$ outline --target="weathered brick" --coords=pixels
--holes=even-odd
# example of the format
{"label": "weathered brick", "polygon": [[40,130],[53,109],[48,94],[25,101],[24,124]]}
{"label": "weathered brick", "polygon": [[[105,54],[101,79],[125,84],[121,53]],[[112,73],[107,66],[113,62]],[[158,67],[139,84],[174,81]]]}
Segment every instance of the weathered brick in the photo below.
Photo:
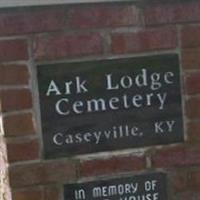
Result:
{"label": "weathered brick", "polygon": [[187,171],[173,171],[173,173],[171,177],[169,178],[171,179],[170,182],[171,186],[175,192],[181,192],[187,190],[188,186],[188,175]]}
{"label": "weathered brick", "polygon": [[27,109],[32,107],[32,99],[31,95],[30,90],[26,89],[20,89],[16,90],[10,89],[12,90],[1,90],[0,92],[1,106],[0,110],[3,112],[13,111],[18,110]]}
{"label": "weathered brick", "polygon": [[200,130],[199,132],[200,128],[200,121],[190,121],[187,125],[187,130],[188,140],[192,142],[199,142],[200,140]]}
{"label": "weathered brick", "polygon": [[36,187],[38,186],[32,187],[28,187],[21,189],[14,190],[12,193],[12,199],[15,200],[58,200],[60,195],[60,189],[56,186],[52,185],[48,185],[43,187],[44,186]]}
{"label": "weathered brick", "polygon": [[200,184],[200,170],[194,170],[196,171],[192,171],[190,174],[190,188],[194,189],[193,190],[197,189],[199,192]]}
{"label": "weathered brick", "polygon": [[53,186],[46,186],[44,189],[44,200],[58,200],[61,192],[59,188],[57,186],[51,185]]}
{"label": "weathered brick", "polygon": [[200,48],[191,48],[187,49],[183,49],[182,52],[182,64],[184,68],[184,69],[188,70],[193,69],[200,69]]}
{"label": "weathered brick", "polygon": [[200,36],[199,38],[200,32],[200,26],[187,26],[183,28],[181,34],[181,43],[183,48],[200,47]]}
{"label": "weathered brick", "polygon": [[177,167],[186,166],[199,165],[200,163],[200,149],[197,147],[188,147],[178,146],[180,147],[175,147],[158,150],[154,156],[153,154],[152,160],[153,166],[156,167],[162,168],[162,167],[166,168],[171,167]]}
{"label": "weathered brick", "polygon": [[115,5],[107,5],[103,4],[105,5],[99,5],[75,7],[74,8],[70,10],[70,14],[69,25],[70,26],[74,28],[96,28],[103,27],[128,26],[133,25],[133,26],[141,24],[141,21],[139,17],[139,13],[138,9],[134,6],[125,4],[125,5],[121,4]]}
{"label": "weathered brick", "polygon": [[192,95],[199,94],[200,94],[200,72],[196,72],[192,73],[188,73],[186,76],[185,86],[187,93],[188,94]]}
{"label": "weathered brick", "polygon": [[11,115],[3,117],[3,123],[4,133],[6,137],[13,136],[23,136],[28,135],[35,134],[35,130],[34,126],[33,117],[31,113],[23,113],[25,114],[21,114]]}
{"label": "weathered brick", "polygon": [[0,14],[0,36],[7,35],[24,34],[31,33],[29,34],[40,32],[44,32],[56,30],[63,28],[65,23],[65,15],[66,11],[62,8],[60,7],[58,8],[49,8],[31,9],[11,10],[2,11]]}
{"label": "weathered brick", "polygon": [[157,50],[161,50],[172,49],[176,48],[177,44],[177,36],[176,29],[167,27],[168,28],[160,28],[148,29],[134,33],[126,32],[128,33],[114,33],[112,36],[112,52],[115,54],[121,54],[135,52],[141,52]]}
{"label": "weathered brick", "polygon": [[29,80],[29,75],[27,66],[23,65],[0,65],[0,85],[27,85]]}
{"label": "weathered brick", "polygon": [[31,188],[33,187],[29,188],[28,188],[20,190],[16,190],[12,192],[12,199],[15,200],[43,200],[43,192],[41,188],[39,187]]}
{"label": "weathered brick", "polygon": [[145,24],[148,25],[165,24],[174,23],[191,22],[200,21],[200,14],[199,16],[200,10],[200,3],[198,2],[196,2],[192,1],[194,2],[183,3],[185,2],[175,3],[165,4],[161,4],[149,5],[145,7],[144,12]]}
{"label": "weathered brick", "polygon": [[177,194],[176,200],[200,200],[200,193],[193,191],[188,191],[187,192],[188,188],[185,192],[181,193],[178,195]]}
{"label": "weathered brick", "polygon": [[81,163],[80,172],[81,176],[93,176],[121,172],[137,170],[140,170],[145,168],[145,159],[143,156],[139,157],[133,156],[130,156],[126,157],[113,157],[108,159],[102,160],[88,160],[84,161]]}
{"label": "weathered brick", "polygon": [[57,160],[59,161],[40,163],[24,164],[15,166],[11,166],[9,170],[10,181],[11,187],[15,188],[19,188],[21,187],[34,185],[41,184],[45,184],[50,183],[71,181],[75,179],[76,175],[76,163],[72,161],[65,161]]}
{"label": "weathered brick", "polygon": [[200,99],[197,95],[197,97],[193,97],[189,98],[186,102],[186,114],[188,118],[193,119],[199,119],[200,117],[200,109],[196,109],[199,108],[196,106],[200,105]]}
{"label": "weathered brick", "polygon": [[79,56],[92,55],[101,54],[103,50],[102,41],[102,39],[99,33],[85,33],[83,34],[61,34],[44,36],[40,36],[35,39],[35,46],[34,55],[35,59],[40,60],[50,60],[55,59],[72,57]]}
{"label": "weathered brick", "polygon": [[23,39],[18,39],[14,40],[1,40],[0,43],[0,61],[8,61],[23,60],[27,60],[28,58],[27,41]]}
{"label": "weathered brick", "polygon": [[7,145],[7,150],[8,160],[10,163],[13,162],[22,161],[31,160],[35,160],[39,159],[40,149],[39,143],[37,139],[33,139],[33,140],[24,141],[10,142]]}

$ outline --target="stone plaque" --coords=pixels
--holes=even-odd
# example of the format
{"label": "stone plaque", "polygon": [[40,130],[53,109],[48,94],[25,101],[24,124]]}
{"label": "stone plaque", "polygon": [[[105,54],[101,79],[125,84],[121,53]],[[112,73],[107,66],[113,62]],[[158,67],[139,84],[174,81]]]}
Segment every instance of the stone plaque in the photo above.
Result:
{"label": "stone plaque", "polygon": [[135,176],[126,178],[122,178],[114,179],[99,181],[90,182],[78,184],[70,184],[64,186],[64,200],[103,200],[167,200],[167,190],[166,175],[162,173],[151,173],[153,174],[139,175]]}
{"label": "stone plaque", "polygon": [[51,158],[106,151],[155,145],[175,143],[183,141],[183,128],[180,77],[180,72],[178,59],[178,55],[162,55],[158,56],[98,61],[42,65],[37,67],[37,71],[39,91],[41,116],[44,148],[45,158]]}

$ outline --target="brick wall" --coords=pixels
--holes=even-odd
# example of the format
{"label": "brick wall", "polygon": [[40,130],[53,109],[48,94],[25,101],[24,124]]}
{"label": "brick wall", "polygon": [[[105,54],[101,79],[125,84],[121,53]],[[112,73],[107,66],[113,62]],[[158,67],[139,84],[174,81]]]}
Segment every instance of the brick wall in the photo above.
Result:
{"label": "brick wall", "polygon": [[[0,9],[0,90],[1,132],[0,136],[1,152],[5,143],[7,148],[7,160],[0,159],[0,169],[6,173],[7,168],[10,179],[3,182],[10,186],[13,200],[63,200],[63,184],[74,182],[78,180],[86,180],[101,177],[110,177],[126,173],[131,174],[156,169],[160,169],[167,173],[169,181],[168,187],[169,195],[169,200],[200,200],[200,107],[200,22],[200,1],[191,1],[162,3],[158,1],[151,3],[140,2],[134,3],[113,3],[58,6],[28,8]],[[91,60],[108,58],[131,57],[143,55],[154,55],[168,53],[178,53],[182,69],[185,133],[185,142],[181,144],[115,151],[53,160],[46,161],[43,157],[43,150],[41,138],[41,124],[40,120],[36,74],[36,65],[41,64],[78,60]],[[8,188],[2,200],[10,200]]]}

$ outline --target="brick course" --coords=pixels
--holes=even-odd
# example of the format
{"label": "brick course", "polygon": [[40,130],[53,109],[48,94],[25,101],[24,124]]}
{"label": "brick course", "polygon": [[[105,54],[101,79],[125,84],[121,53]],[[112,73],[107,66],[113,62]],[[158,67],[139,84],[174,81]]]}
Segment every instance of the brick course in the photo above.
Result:
{"label": "brick course", "polygon": [[11,85],[28,85],[29,81],[29,76],[28,67],[25,65],[1,65],[0,68],[0,83],[2,86]]}
{"label": "brick course", "polygon": [[142,22],[139,15],[139,10],[137,7],[130,4],[126,5],[116,5],[112,4],[114,5],[108,5],[110,6],[104,5],[92,6],[90,5],[83,7],[74,8],[70,10],[69,26],[73,28],[96,28],[109,27],[132,26],[136,26],[142,24]]}
{"label": "brick course", "polygon": [[8,160],[10,163],[15,162],[30,160],[35,160],[39,159],[40,156],[39,155],[40,149],[38,139],[33,139],[29,141],[27,141],[9,142],[7,145],[7,150]]}
{"label": "brick course", "polygon": [[34,125],[34,121],[33,117],[31,113],[24,113],[20,114],[16,114],[4,117],[3,120],[4,133],[6,137],[9,136],[22,136],[35,134],[36,132]]}
{"label": "brick course", "polygon": [[165,50],[172,49],[176,48],[177,44],[176,29],[166,27],[168,28],[159,28],[149,29],[135,33],[129,33],[131,32],[125,33],[114,33],[112,36],[112,52],[115,54],[136,53],[141,52],[160,50]]}
{"label": "brick course", "polygon": [[188,73],[186,76],[186,87],[185,85],[187,92],[187,94],[191,95],[195,95],[200,94],[200,72],[195,72],[193,73]]}
{"label": "brick course", "polygon": [[0,43],[0,60],[1,62],[8,61],[27,60],[28,59],[28,55],[27,42],[25,39],[16,39],[14,40],[1,40]]}
{"label": "brick course", "polygon": [[39,200],[43,200],[43,193],[41,188],[28,188],[30,189],[26,189],[13,191],[13,194],[12,195],[14,199],[19,200],[27,200],[27,199],[31,200],[35,200],[35,199]]}
{"label": "brick course", "polygon": [[162,149],[162,150],[157,151],[155,155],[153,155],[152,160],[153,165],[154,167],[163,168],[180,167],[184,166],[199,165],[200,163],[200,150],[197,145],[197,147],[192,147],[178,146],[178,147]]}
{"label": "brick course", "polygon": [[74,162],[66,161],[59,161],[55,162],[36,163],[28,164],[24,164],[10,167],[10,183],[12,187],[17,188],[21,188],[25,186],[37,185],[50,183],[63,182],[75,180],[76,174],[76,165]]}
{"label": "brick course", "polygon": [[200,48],[187,48],[182,50],[182,64],[184,69],[187,70],[199,70],[200,68],[200,59],[199,55],[200,53]]}
{"label": "brick course", "polygon": [[23,10],[18,10],[2,11],[0,14],[0,36],[7,36],[29,34],[44,32],[57,30],[62,29],[65,27],[65,20],[67,13],[63,8],[55,8],[37,9],[31,8],[33,9]]}
{"label": "brick course", "polygon": [[186,103],[186,114],[189,119],[199,119],[200,117],[200,110],[196,108],[198,107],[196,106],[198,106],[200,102],[200,98],[197,96],[196,97],[192,97],[187,100]]}
{"label": "brick course", "polygon": [[200,45],[200,41],[199,37],[200,31],[200,26],[186,26],[182,29],[181,36],[181,43],[183,48],[190,48],[199,47]]}
{"label": "brick course", "polygon": [[200,7],[199,2],[195,1],[190,1],[192,2],[183,2],[171,4],[170,3],[166,4],[158,4],[146,6],[144,9],[144,13],[145,23],[148,25],[169,24],[191,22],[196,22],[200,21],[200,15],[199,17]]}
{"label": "brick course", "polygon": [[34,52],[34,58],[37,60],[49,60],[67,58],[90,55],[95,55],[102,54],[103,48],[101,35],[98,33],[87,33],[85,34],[59,34],[40,36],[35,39],[34,44],[35,47]]}
{"label": "brick course", "polygon": [[30,91],[31,90],[25,89],[13,89],[9,90],[2,90],[0,91],[1,105],[0,111],[5,112],[13,111],[18,110],[28,109],[32,108],[32,97]]}
{"label": "brick course", "polygon": [[141,170],[145,168],[146,164],[145,159],[143,156],[139,157],[133,156],[129,156],[127,157],[113,157],[109,159],[99,160],[93,160],[83,161],[81,164],[80,168],[80,172],[81,176],[93,176],[105,174],[110,174],[120,172],[132,171],[137,170]]}

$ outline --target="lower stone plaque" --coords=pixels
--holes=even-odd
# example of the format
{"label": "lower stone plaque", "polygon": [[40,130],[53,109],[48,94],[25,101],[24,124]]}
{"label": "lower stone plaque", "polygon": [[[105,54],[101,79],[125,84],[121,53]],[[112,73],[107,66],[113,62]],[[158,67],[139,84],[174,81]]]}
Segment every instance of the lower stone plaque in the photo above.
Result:
{"label": "lower stone plaque", "polygon": [[85,183],[69,184],[64,186],[64,200],[86,200],[84,199],[91,200],[167,200],[167,190],[166,175],[163,173],[157,172],[159,173],[152,173],[148,174],[138,175],[131,177],[113,179],[97,181],[89,182]]}

